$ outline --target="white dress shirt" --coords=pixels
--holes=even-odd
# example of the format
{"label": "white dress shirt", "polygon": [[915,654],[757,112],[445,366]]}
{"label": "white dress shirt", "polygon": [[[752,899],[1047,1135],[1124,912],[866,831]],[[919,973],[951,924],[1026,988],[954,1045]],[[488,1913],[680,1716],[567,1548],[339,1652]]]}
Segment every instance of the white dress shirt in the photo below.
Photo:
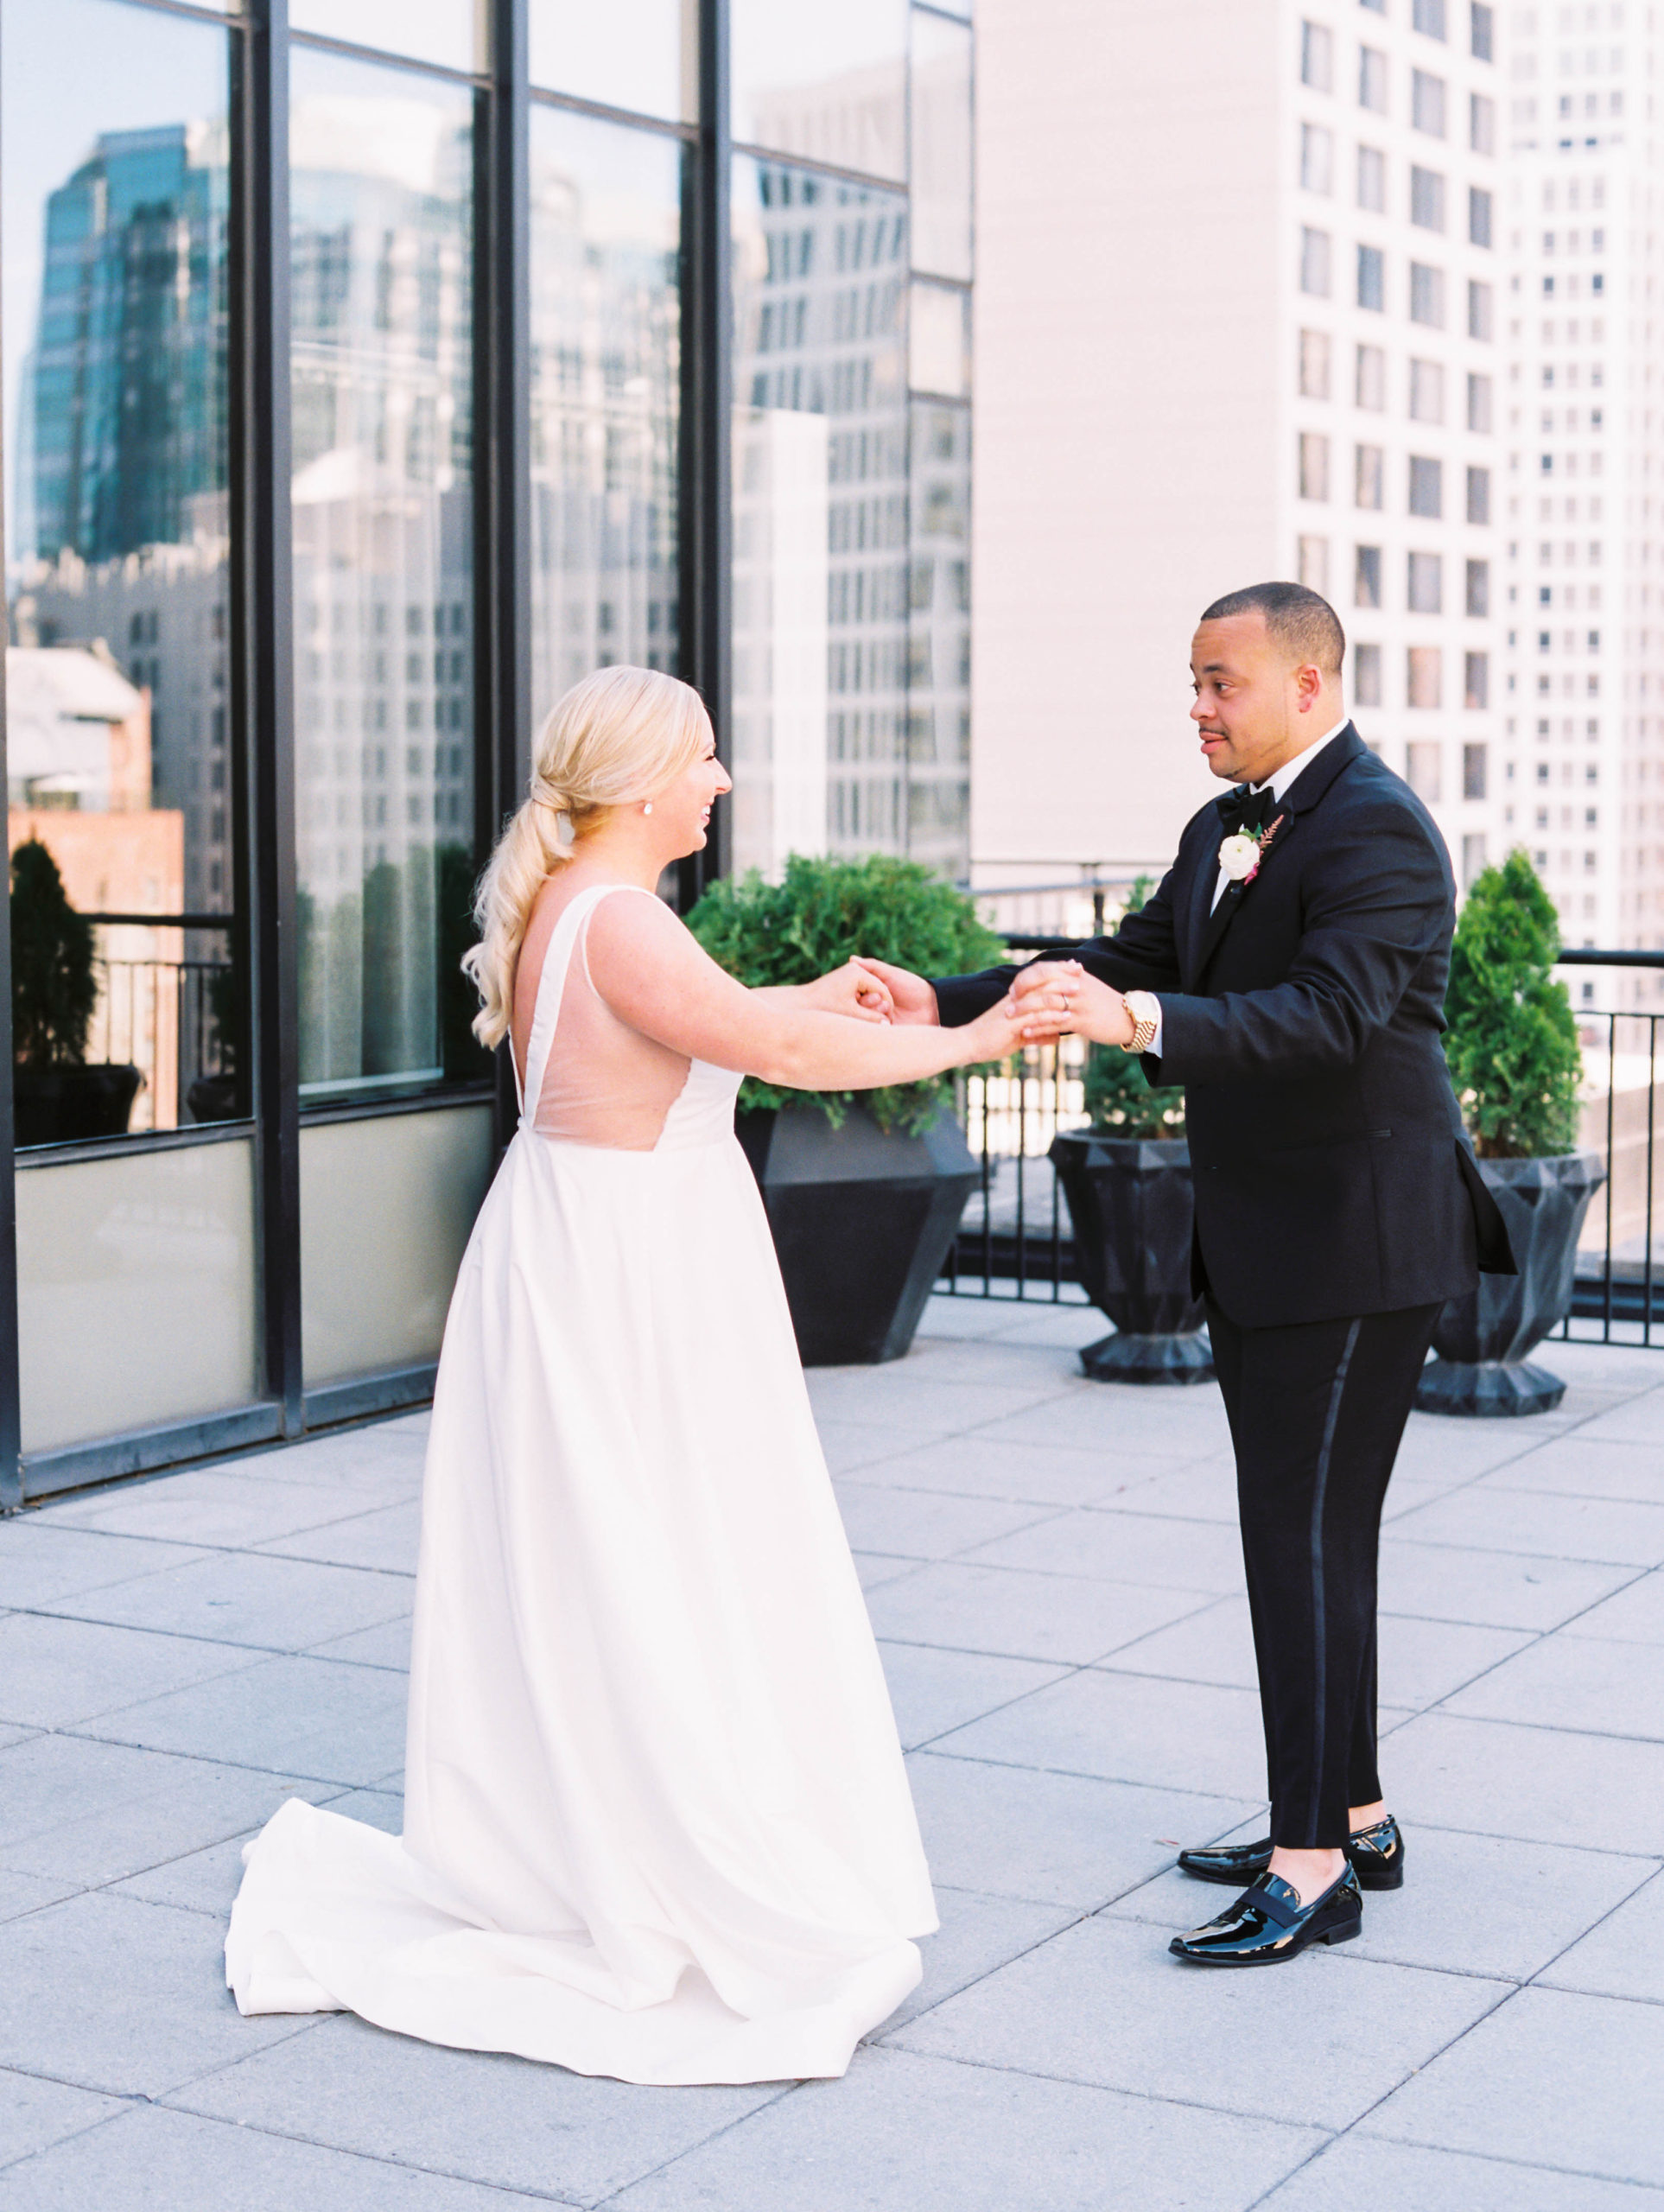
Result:
{"label": "white dress shirt", "polygon": [[[1316,755],[1349,726],[1349,717],[1343,721],[1282,765],[1268,781],[1274,801],[1281,802],[1296,779]],[[1216,909],[1229,881],[1222,866],[1218,872],[1210,910]],[[1153,1057],[1161,1057],[1163,1027],[1158,999],[1158,1012],[1155,1034],[1148,1049]],[[1267,787],[1263,784],[1248,786],[1250,791],[1256,793]]]}

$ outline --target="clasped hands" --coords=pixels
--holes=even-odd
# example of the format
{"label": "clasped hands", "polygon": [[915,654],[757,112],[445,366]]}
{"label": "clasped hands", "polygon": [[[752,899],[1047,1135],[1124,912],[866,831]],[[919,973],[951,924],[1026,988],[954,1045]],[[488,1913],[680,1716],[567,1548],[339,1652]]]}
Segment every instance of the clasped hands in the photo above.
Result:
{"label": "clasped hands", "polygon": [[[1136,1027],[1121,994],[1089,975],[1078,961],[1040,961],[1022,968],[1013,978],[1007,1003],[1025,1042],[1048,1041],[1063,1033],[1075,1033],[1108,1046],[1130,1044]],[[846,964],[803,988],[806,1001],[822,1009],[886,1023],[936,1023],[937,1017],[934,990],[925,980],[886,963],[853,957]]]}

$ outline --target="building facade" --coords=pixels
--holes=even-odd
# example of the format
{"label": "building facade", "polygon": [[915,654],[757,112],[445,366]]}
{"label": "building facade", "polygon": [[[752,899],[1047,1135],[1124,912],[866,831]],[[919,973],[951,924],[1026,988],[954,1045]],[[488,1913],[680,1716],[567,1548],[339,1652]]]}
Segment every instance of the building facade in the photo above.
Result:
{"label": "building facade", "polygon": [[[1225,590],[1265,577],[1299,578],[1331,598],[1351,639],[1347,695],[1362,734],[1427,799],[1464,880],[1495,853],[1499,662],[1501,231],[1497,11],[1461,0],[1190,0],[1159,10],[1115,0],[1091,8],[1091,39],[1072,0],[1038,0],[980,16],[979,179],[976,778],[972,846],[981,883],[1075,868],[1159,866],[1210,785],[1187,724],[1189,640],[1200,608]],[[1048,89],[1066,71],[1076,90],[1064,105]],[[1018,435],[1022,416],[1046,424],[1045,439]]]}
{"label": "building facade", "polygon": [[907,852],[956,876],[968,867],[972,53],[969,0],[625,0],[600,10],[567,0],[264,0],[240,12],[175,0],[6,0],[0,16],[10,847],[30,847],[18,967],[15,1212],[0,1239],[0,1501],[261,1440],[426,1395],[456,1262],[511,1116],[511,1084],[474,1044],[462,976],[472,888],[498,825],[524,788],[533,729],[562,690],[598,664],[645,663],[699,683],[738,780],[730,823],[676,893],[693,899],[713,865],[780,869],[790,851]]}
{"label": "building facade", "polygon": [[[1506,835],[1527,849],[1555,902],[1567,944],[1664,947],[1664,123],[1659,118],[1660,48],[1652,15],[1603,0],[1603,5],[1515,8],[1510,34],[1507,447]],[[1603,982],[1603,1003],[1655,1006],[1661,979],[1632,972]],[[1578,985],[1585,1003],[1594,1004],[1595,986]]]}

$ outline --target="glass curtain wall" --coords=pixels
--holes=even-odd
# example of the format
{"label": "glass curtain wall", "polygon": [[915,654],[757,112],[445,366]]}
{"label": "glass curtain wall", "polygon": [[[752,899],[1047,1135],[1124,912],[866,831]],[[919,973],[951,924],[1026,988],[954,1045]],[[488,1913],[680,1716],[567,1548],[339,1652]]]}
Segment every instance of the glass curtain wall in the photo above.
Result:
{"label": "glass curtain wall", "polygon": [[488,839],[523,791],[536,725],[572,681],[618,660],[673,670],[704,685],[733,767],[732,861],[778,874],[790,852],[907,852],[958,876],[968,862],[972,29],[951,0],[0,0],[0,207],[8,644],[5,668],[19,1332],[0,1336],[0,1502],[422,1397],[459,1255],[511,1117],[502,1075],[471,1038],[472,992],[457,968]]}

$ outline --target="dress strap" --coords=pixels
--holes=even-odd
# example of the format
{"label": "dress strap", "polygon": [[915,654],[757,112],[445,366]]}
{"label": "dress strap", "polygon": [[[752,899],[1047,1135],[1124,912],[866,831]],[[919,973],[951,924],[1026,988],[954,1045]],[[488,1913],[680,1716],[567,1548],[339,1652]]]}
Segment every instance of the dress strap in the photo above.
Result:
{"label": "dress strap", "polygon": [[515,1066],[523,1128],[533,1124],[558,1021],[566,979],[574,953],[598,904],[616,891],[631,891],[652,898],[657,894],[639,885],[608,883],[592,886],[577,894],[562,913],[547,946],[538,982],[527,1051],[527,1065],[524,1082]]}

